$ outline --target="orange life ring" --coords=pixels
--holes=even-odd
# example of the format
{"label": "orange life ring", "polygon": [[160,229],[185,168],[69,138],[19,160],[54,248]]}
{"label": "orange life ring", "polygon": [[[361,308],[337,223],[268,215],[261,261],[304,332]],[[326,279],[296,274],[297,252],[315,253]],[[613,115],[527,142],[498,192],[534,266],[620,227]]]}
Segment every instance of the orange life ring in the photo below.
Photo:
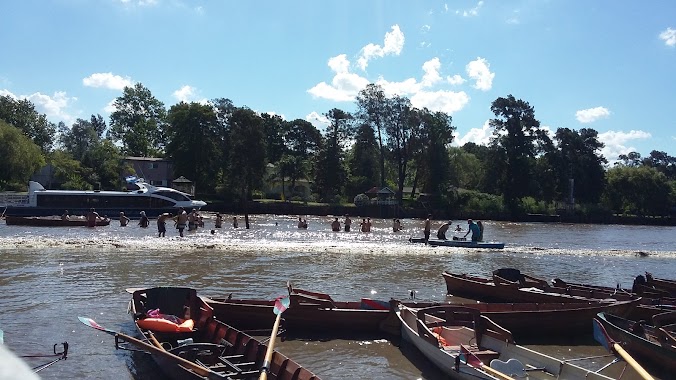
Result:
{"label": "orange life ring", "polygon": [[138,326],[142,328],[158,332],[172,333],[177,332],[192,332],[194,328],[194,321],[191,319],[186,320],[180,324],[175,323],[166,319],[160,318],[145,318],[137,321]]}

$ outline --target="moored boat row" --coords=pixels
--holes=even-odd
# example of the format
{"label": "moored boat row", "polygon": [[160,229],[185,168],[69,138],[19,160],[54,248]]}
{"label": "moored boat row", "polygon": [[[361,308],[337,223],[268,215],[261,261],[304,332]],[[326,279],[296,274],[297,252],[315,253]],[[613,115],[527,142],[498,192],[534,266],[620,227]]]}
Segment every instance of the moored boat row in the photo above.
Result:
{"label": "moored boat row", "polygon": [[[517,377],[571,379],[610,379],[601,370],[579,367],[570,360],[561,360],[515,344],[513,338],[524,339],[534,334],[550,337],[591,333],[594,318],[602,320],[613,339],[624,342],[629,339],[616,329],[628,331],[661,348],[656,360],[646,359],[651,365],[671,369],[676,340],[674,334],[676,315],[656,314],[652,327],[645,322],[622,322],[643,301],[637,296],[622,300],[610,298],[594,299],[552,292],[550,297],[561,297],[553,302],[541,302],[537,295],[547,293],[542,290],[527,292],[521,286],[540,284],[545,281],[508,269],[495,271],[494,276],[506,281],[492,281],[493,296],[503,287],[519,293],[511,302],[457,304],[391,300],[387,301],[365,298],[354,301],[337,301],[327,294],[295,288],[287,283],[288,302],[280,312],[278,300],[199,296],[194,288],[166,287],[128,290],[133,295],[129,307],[143,340],[116,333],[116,345],[124,341],[148,352],[168,376],[174,379],[202,379],[259,378],[262,372],[274,379],[319,379],[313,372],[273,349],[277,327],[281,322],[287,334],[295,335],[310,331],[333,336],[347,337],[355,333],[400,334],[406,344],[413,344],[433,363],[452,378],[508,379]],[[655,348],[639,340],[626,348],[643,362]],[[269,346],[250,336],[244,331],[266,329],[275,325]],[[490,281],[477,281],[479,277],[455,274],[455,277],[485,285]],[[91,320],[81,319],[85,323],[102,331],[111,332]],[[517,302],[532,294],[536,302]],[[510,279],[510,275],[519,277],[516,285]],[[463,295],[478,295],[476,290]],[[447,282],[450,272],[443,275]]]}

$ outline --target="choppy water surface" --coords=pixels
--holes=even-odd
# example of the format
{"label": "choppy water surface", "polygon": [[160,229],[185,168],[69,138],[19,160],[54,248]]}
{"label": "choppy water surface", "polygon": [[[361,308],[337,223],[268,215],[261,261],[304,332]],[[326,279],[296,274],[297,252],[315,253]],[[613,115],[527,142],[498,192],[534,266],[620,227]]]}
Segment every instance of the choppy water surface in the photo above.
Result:
{"label": "choppy water surface", "polygon": [[[127,312],[128,296],[124,288],[144,286],[177,285],[197,288],[200,294],[216,296],[232,293],[238,297],[272,298],[284,294],[286,281],[290,279],[297,287],[329,293],[337,300],[351,300],[363,297],[383,298],[407,298],[414,289],[418,299],[443,300],[447,291],[440,273],[445,270],[486,276],[498,267],[515,267],[533,276],[607,285],[630,285],[635,276],[648,270],[658,277],[676,278],[676,227],[664,227],[485,222],[485,240],[506,242],[505,250],[484,250],[438,247],[407,243],[408,236],[421,236],[422,220],[403,220],[404,232],[392,233],[390,220],[375,220],[371,233],[351,232],[331,233],[329,217],[308,217],[309,230],[297,230],[295,216],[256,215],[251,217],[252,229],[234,229],[228,225],[212,234],[213,220],[207,215],[205,228],[180,239],[175,229],[169,229],[167,238],[158,238],[154,228],[142,229],[136,226],[120,227],[115,220],[110,226],[95,228],[43,228],[0,225],[0,307],[0,329],[5,330],[5,343],[18,354],[49,353],[54,343],[68,341],[71,346],[69,358],[40,373],[44,379],[162,379],[152,361],[142,354],[114,350],[112,337],[79,324],[77,316],[89,316],[111,329],[133,334],[135,328]],[[442,376],[414,350],[380,339],[314,341],[291,339],[278,344],[277,348],[326,379],[370,378],[375,379],[438,379]],[[544,348],[563,357],[604,353],[593,341],[586,347],[551,346]],[[649,257],[637,257],[638,252],[648,253]],[[464,229],[467,222],[458,222]]]}

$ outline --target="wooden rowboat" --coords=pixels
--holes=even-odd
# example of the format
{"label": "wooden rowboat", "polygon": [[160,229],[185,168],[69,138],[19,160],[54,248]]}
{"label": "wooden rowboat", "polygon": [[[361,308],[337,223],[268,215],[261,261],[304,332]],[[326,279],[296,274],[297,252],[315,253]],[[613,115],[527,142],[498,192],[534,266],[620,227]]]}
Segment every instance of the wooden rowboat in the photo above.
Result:
{"label": "wooden rowboat", "polygon": [[[396,313],[402,324],[402,336],[404,341],[412,344],[443,372],[453,379],[500,379],[522,377],[528,368],[528,378],[586,379],[591,380],[611,378],[577,366],[568,361],[563,361],[513,343],[510,333],[494,323],[474,309],[446,305],[428,308],[416,309],[401,306]],[[503,367],[510,363],[518,364],[516,371],[508,370]]]}
{"label": "wooden rowboat", "polygon": [[[149,351],[158,365],[170,378],[178,380],[231,379],[258,379],[264,364],[267,349],[267,345],[238,330],[233,327],[215,319],[211,307],[198,297],[194,289],[175,287],[158,287],[133,291],[130,307],[136,325],[141,334],[154,344]],[[268,368],[268,376],[272,379],[305,380],[320,380],[317,376],[277,351],[273,351]],[[139,326],[144,315],[157,308],[163,314],[190,318],[194,323],[194,330],[187,332],[165,332],[153,330]]]}
{"label": "wooden rowboat", "polygon": [[620,301],[631,300],[640,298],[639,305],[626,317],[637,320],[642,319],[649,319],[656,314],[676,310],[676,298],[668,297],[669,293],[651,288],[646,285],[646,278],[641,275],[636,277],[631,290],[618,287],[611,287],[565,282],[557,278],[550,283],[545,280],[523,274],[519,270],[512,268],[502,268],[494,271],[492,279],[494,283],[513,287],[538,289],[542,292],[594,299],[614,299]]}
{"label": "wooden rowboat", "polygon": [[[59,216],[49,217],[32,217],[10,216],[5,216],[7,226],[8,225],[37,226],[40,227],[75,227],[88,226],[87,221],[84,217],[78,218],[73,217],[69,220],[62,220]],[[96,226],[108,226],[111,220],[107,218],[102,220],[96,220]]]}
{"label": "wooden rowboat", "polygon": [[612,340],[619,343],[637,360],[649,368],[653,368],[662,371],[670,377],[676,373],[676,333],[673,328],[657,327],[649,325],[644,321],[637,322],[629,320],[607,313],[599,313],[597,319],[603,326]]}
{"label": "wooden rowboat", "polygon": [[[449,303],[442,303],[411,301],[381,301],[364,298],[359,301],[335,301],[330,295],[289,287],[291,306],[284,314],[284,327],[288,333],[299,334],[307,332],[320,332],[327,335],[340,336],[365,333],[398,335],[401,331],[397,318],[392,314],[393,305],[402,304],[409,307],[418,308],[443,305]],[[454,305],[476,309],[520,338],[533,335],[562,336],[590,333],[592,329],[591,319],[599,312],[604,311],[626,316],[637,304],[638,300],[612,302],[546,303],[463,303]],[[274,322],[273,301],[259,299],[203,298],[212,308],[217,319],[243,330],[255,330],[268,328]]]}

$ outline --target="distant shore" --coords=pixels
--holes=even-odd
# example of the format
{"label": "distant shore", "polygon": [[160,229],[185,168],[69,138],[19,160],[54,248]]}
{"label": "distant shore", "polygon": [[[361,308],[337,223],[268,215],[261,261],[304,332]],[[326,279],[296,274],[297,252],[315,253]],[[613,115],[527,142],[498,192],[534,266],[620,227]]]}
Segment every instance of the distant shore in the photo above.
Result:
{"label": "distant shore", "polygon": [[[300,202],[268,202],[250,201],[246,206],[246,211],[250,214],[303,215],[333,216],[346,215],[380,218],[414,218],[425,219],[430,213],[435,220],[460,220],[470,218],[480,220],[492,220],[522,222],[564,223],[579,223],[602,224],[672,226],[676,226],[676,218],[668,217],[652,217],[609,215],[598,215],[594,216],[570,214],[553,215],[539,214],[525,214],[515,219],[504,213],[468,213],[444,210],[431,210],[380,205],[361,206],[304,204]],[[244,213],[244,206],[238,203],[210,201],[202,210],[227,213]]]}

